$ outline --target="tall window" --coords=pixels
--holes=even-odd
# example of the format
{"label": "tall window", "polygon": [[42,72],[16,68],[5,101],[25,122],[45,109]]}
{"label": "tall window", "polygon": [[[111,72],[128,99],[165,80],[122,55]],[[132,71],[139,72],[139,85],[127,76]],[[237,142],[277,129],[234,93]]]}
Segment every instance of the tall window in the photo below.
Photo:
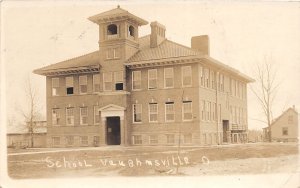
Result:
{"label": "tall window", "polygon": [[84,94],[87,93],[87,76],[85,75],[83,76],[79,76],[79,86],[80,94]]}
{"label": "tall window", "polygon": [[210,121],[211,119],[211,102],[207,102],[207,120]]}
{"label": "tall window", "polygon": [[80,139],[82,147],[83,146],[87,146],[88,144],[88,136],[81,136]]}
{"label": "tall window", "polygon": [[94,74],[93,77],[93,91],[95,92],[99,92],[100,90],[100,74]]}
{"label": "tall window", "polygon": [[182,85],[186,87],[188,86],[192,86],[192,71],[191,66],[183,66],[181,70],[182,70]]}
{"label": "tall window", "polygon": [[193,117],[192,112],[192,101],[183,101],[183,120],[192,120]]}
{"label": "tall window", "polygon": [[288,128],[287,127],[283,127],[282,130],[282,134],[283,136],[287,136],[288,134]]}
{"label": "tall window", "polygon": [[164,84],[165,88],[170,88],[174,87],[174,73],[173,68],[165,68],[164,71],[164,80],[165,80]]}
{"label": "tall window", "polygon": [[158,142],[158,136],[156,135],[150,135],[149,138],[149,143],[152,144],[157,144]]}
{"label": "tall window", "polygon": [[171,122],[175,120],[175,115],[174,106],[174,102],[166,102],[165,105],[165,118],[166,122]]}
{"label": "tall window", "polygon": [[219,90],[223,92],[224,92],[224,76],[225,75],[221,74],[219,76],[220,81],[219,79],[220,85],[220,86]]}
{"label": "tall window", "polygon": [[94,124],[99,124],[100,122],[100,117],[98,109],[98,106],[94,106]]}
{"label": "tall window", "polygon": [[156,103],[150,103],[149,106],[149,122],[157,122],[158,120],[158,104]]}
{"label": "tall window", "polygon": [[183,135],[184,137],[184,142],[185,144],[189,144],[192,143],[192,134],[185,134]]}
{"label": "tall window", "polygon": [[54,108],[53,110],[52,108],[52,125],[56,126],[54,125],[60,125],[60,118],[59,109],[58,108]]}
{"label": "tall window", "polygon": [[104,73],[103,74],[103,81],[104,91],[111,91],[112,89],[112,72],[106,72]]}
{"label": "tall window", "polygon": [[168,134],[166,135],[167,139],[167,144],[174,144],[175,142],[175,138],[174,134]]}
{"label": "tall window", "polygon": [[206,107],[206,103],[203,99],[202,101],[201,110],[201,114],[202,120],[206,120],[205,115],[206,111],[205,113]]}
{"label": "tall window", "polygon": [[149,70],[148,71],[148,89],[157,89],[157,69],[151,69]]}
{"label": "tall window", "polygon": [[59,146],[60,144],[60,137],[52,137],[52,145],[55,146]]}
{"label": "tall window", "polygon": [[66,124],[69,125],[74,125],[74,108],[72,107],[68,107],[66,110]]}
{"label": "tall window", "polygon": [[132,137],[132,141],[134,145],[137,145],[142,144],[142,136],[140,135],[133,135]]}
{"label": "tall window", "polygon": [[88,123],[88,108],[86,107],[81,107],[80,110],[80,124],[83,125],[87,125]]}
{"label": "tall window", "polygon": [[74,136],[66,136],[66,144],[70,146],[72,146],[74,143]]}
{"label": "tall window", "polygon": [[203,68],[201,65],[199,68],[200,80],[200,82],[201,86],[205,86],[205,85],[204,82],[205,84],[204,77]]}
{"label": "tall window", "polygon": [[67,95],[69,95],[74,94],[74,90],[73,77],[66,77],[66,91]]}
{"label": "tall window", "polygon": [[141,71],[133,71],[132,74],[132,88],[133,90],[137,90],[141,89]]}
{"label": "tall window", "polygon": [[212,103],[212,121],[215,121],[216,119],[216,103]]}
{"label": "tall window", "polygon": [[142,104],[133,104],[133,121],[134,123],[141,122],[142,122]]}
{"label": "tall window", "polygon": [[211,88],[214,89],[215,87],[215,73],[212,69],[210,72],[211,84]]}
{"label": "tall window", "polygon": [[205,82],[205,87],[209,88],[209,69],[205,68],[204,70]]}
{"label": "tall window", "polygon": [[59,94],[59,78],[52,78],[52,95],[54,96],[58,96]]}
{"label": "tall window", "polygon": [[119,71],[114,73],[115,77],[115,90],[119,91],[117,90],[123,90],[123,71]]}

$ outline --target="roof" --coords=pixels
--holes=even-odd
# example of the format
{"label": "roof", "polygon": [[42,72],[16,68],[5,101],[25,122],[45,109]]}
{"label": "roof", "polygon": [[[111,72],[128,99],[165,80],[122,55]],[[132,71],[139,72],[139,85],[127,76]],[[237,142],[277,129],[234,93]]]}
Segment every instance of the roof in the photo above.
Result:
{"label": "roof", "polygon": [[100,63],[99,60],[99,51],[95,51],[81,56],[66,60],[58,63],[52,64],[48,66],[40,68],[33,71],[34,73],[44,75],[51,72],[58,71],[69,70],[73,68],[77,68],[80,67],[88,69],[91,68],[98,68]]}
{"label": "roof", "polygon": [[92,16],[88,18],[89,20],[95,23],[100,23],[105,21],[106,23],[108,20],[125,19],[130,19],[130,20],[135,22],[139,25],[145,25],[149,23],[145,20],[134,15],[130,13],[126,10],[123,9],[118,6],[117,8]]}
{"label": "roof", "polygon": [[129,59],[128,58],[128,63],[139,62],[140,62],[159,59],[163,60],[163,59],[180,57],[193,56],[201,54],[199,51],[194,50],[190,48],[174,42],[166,39],[159,45],[157,47],[153,48],[150,47],[150,35],[149,35],[142,37],[139,39],[139,43],[140,47],[139,51]]}
{"label": "roof", "polygon": [[299,113],[293,108],[291,107],[289,108],[285,111],[279,116],[272,121],[271,126],[274,124],[286,114],[290,111],[292,111],[296,113]]}

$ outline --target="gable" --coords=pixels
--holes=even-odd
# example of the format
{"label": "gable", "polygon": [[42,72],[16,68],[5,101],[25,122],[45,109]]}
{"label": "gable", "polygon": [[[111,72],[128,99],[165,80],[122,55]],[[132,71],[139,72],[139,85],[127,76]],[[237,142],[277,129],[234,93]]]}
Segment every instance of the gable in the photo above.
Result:
{"label": "gable", "polygon": [[126,109],[124,107],[113,104],[108,104],[110,105],[107,105],[103,107],[98,109],[98,110],[102,112],[109,111],[123,111]]}

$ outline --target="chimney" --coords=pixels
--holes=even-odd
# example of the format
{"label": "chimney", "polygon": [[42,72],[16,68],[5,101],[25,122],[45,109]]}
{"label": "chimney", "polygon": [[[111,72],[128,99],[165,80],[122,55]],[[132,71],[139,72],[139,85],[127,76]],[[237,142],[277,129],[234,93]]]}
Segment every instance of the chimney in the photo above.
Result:
{"label": "chimney", "polygon": [[155,21],[156,22],[151,22],[150,26],[151,26],[150,44],[150,47],[153,48],[157,47],[159,44],[165,40],[165,30],[166,30],[165,26]]}
{"label": "chimney", "polygon": [[191,48],[199,51],[206,55],[209,55],[210,54],[209,50],[210,52],[209,45],[209,36],[207,35],[202,35],[200,36],[195,36],[191,38]]}

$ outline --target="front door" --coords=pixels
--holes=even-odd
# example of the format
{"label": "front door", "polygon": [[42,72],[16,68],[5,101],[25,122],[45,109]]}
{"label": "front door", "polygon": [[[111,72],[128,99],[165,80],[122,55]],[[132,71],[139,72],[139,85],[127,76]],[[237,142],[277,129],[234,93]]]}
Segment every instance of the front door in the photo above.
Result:
{"label": "front door", "polygon": [[229,121],[227,120],[223,120],[223,142],[228,142],[227,135],[228,137],[227,132],[229,129]]}
{"label": "front door", "polygon": [[106,130],[107,134],[107,145],[120,145],[120,117],[118,116],[114,117],[106,117],[107,122],[107,126]]}

